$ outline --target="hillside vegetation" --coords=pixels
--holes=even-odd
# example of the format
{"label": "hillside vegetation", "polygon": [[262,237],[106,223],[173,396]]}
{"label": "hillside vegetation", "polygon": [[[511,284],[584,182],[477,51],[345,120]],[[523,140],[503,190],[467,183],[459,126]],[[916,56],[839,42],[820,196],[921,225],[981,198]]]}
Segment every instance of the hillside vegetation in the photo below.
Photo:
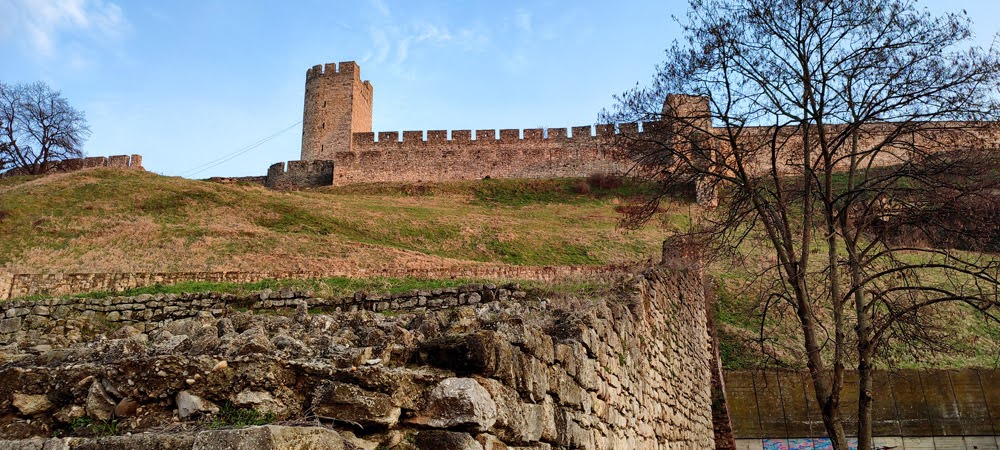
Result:
{"label": "hillside vegetation", "polygon": [[[696,207],[684,201],[665,204],[660,219],[632,232],[618,228],[619,208],[628,197],[642,193],[635,188],[608,186],[582,180],[491,180],[430,184],[377,184],[336,187],[300,192],[277,192],[258,186],[220,184],[132,171],[97,169],[43,177],[0,177],[0,270],[18,273],[144,271],[279,271],[345,269],[361,267],[463,267],[475,265],[595,265],[628,263],[657,257],[663,237],[675,230],[686,228]],[[753,275],[755,266],[770,263],[765,251],[741,264],[715,263],[708,268],[719,286],[716,306],[724,364],[731,369],[770,366],[802,367],[801,347],[792,311],[772,311],[765,326],[769,335],[761,352],[758,295]],[[1000,363],[1000,329],[977,312],[963,308],[940,318],[942,344],[938,352],[897,343],[879,367],[993,367]],[[292,287],[335,296],[358,290],[386,292],[438,285],[453,285],[475,280],[331,279],[307,281],[283,280],[241,285],[194,283],[137,289],[131,293],[201,291],[245,292],[266,288]],[[585,283],[542,287],[575,296],[605,288]]]}
{"label": "hillside vegetation", "polygon": [[423,185],[365,185],[300,192],[276,192],[259,186],[219,184],[133,171],[96,169],[39,178],[15,177],[0,180],[0,270],[17,273],[150,271],[288,271],[362,267],[457,267],[481,264],[533,265],[599,265],[625,263],[655,256],[667,226],[683,226],[688,206],[677,204],[677,211],[663,215],[669,220],[632,232],[617,228],[619,198],[634,194],[629,188],[580,188],[581,180],[493,180]]}

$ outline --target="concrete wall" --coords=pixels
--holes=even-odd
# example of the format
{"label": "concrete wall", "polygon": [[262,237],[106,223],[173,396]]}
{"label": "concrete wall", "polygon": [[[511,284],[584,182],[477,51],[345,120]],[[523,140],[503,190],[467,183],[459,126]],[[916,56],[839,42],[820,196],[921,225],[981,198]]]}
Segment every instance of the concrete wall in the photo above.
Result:
{"label": "concrete wall", "polygon": [[158,284],[167,285],[190,281],[247,283],[270,279],[314,279],[334,277],[368,278],[373,277],[407,278],[462,278],[508,280],[529,280],[552,281],[565,278],[586,278],[611,279],[628,268],[624,266],[559,266],[543,267],[521,266],[478,266],[458,269],[435,269],[359,268],[346,271],[311,272],[196,272],[148,273],[80,273],[58,274],[13,274],[0,272],[0,300],[30,296],[47,295],[56,296],[90,292],[118,292],[134,288]]}
{"label": "concrete wall", "polygon": [[[932,442],[947,437],[957,437],[964,447],[963,437],[978,446],[982,436],[994,446],[978,448],[996,448],[995,436],[1000,434],[1000,369],[967,369],[963,370],[904,370],[876,373],[872,393],[875,400],[873,434],[877,436],[919,438],[909,448],[916,448],[918,442]],[[726,373],[727,396],[735,437],[739,439],[796,439],[825,436],[808,373],[796,371],[731,371]],[[844,393],[846,418],[845,429],[850,435],[856,427],[858,379],[856,373],[847,373]],[[938,446],[925,448],[954,448]]]}
{"label": "concrete wall", "polygon": [[[888,437],[873,437],[873,445],[876,449],[897,450],[997,450],[1000,437],[994,436],[948,436],[926,437],[902,437],[898,436]],[[737,440],[737,450],[832,450],[832,445],[827,438],[799,438],[795,439],[745,439]],[[851,450],[857,450],[857,444],[856,439],[849,439],[848,444]]]}

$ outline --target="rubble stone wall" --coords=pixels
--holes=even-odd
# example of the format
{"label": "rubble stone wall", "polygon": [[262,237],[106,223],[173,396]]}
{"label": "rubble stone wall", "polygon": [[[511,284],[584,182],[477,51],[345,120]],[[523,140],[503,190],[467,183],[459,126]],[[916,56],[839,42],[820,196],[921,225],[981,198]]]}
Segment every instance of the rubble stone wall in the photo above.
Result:
{"label": "rubble stone wall", "polygon": [[[14,343],[0,347],[0,437],[0,448],[12,448],[60,433],[55,448],[135,448],[143,442],[174,442],[177,449],[206,448],[205,425],[220,413],[220,404],[272,413],[274,420],[322,426],[343,438],[344,448],[449,449],[704,449],[713,447],[709,363],[710,353],[701,273],[658,267],[630,276],[614,289],[590,299],[528,293],[513,286],[469,286],[458,289],[411,293],[375,299],[358,296],[329,303],[290,292],[259,295],[247,306],[252,312],[233,307],[239,299],[205,296],[75,300],[99,319],[120,321],[116,332],[94,336],[79,332],[84,313],[72,313],[73,304],[54,301],[6,308],[22,324]],[[271,435],[263,445],[238,433],[213,437],[243,448],[298,448],[274,444],[275,435],[319,432],[298,426],[291,430],[249,428],[245,435]],[[114,421],[119,438],[96,438],[74,425],[89,420]],[[341,307],[339,312],[310,311],[307,306]],[[147,326],[121,326],[129,310],[133,323]],[[154,434],[166,428],[173,431],[170,439]],[[60,307],[72,319],[57,319]],[[279,313],[294,303],[294,313]]]}
{"label": "rubble stone wall", "polygon": [[494,285],[482,286],[471,285],[460,288],[447,288],[424,291],[413,291],[384,296],[368,296],[359,294],[353,297],[337,298],[315,298],[308,293],[286,289],[277,292],[268,290],[249,296],[240,296],[207,292],[199,293],[143,295],[100,298],[57,298],[14,301],[2,305],[0,317],[0,345],[15,342],[23,333],[46,329],[51,323],[80,317],[89,318],[100,316],[102,321],[122,325],[128,325],[144,331],[153,331],[166,322],[195,317],[204,312],[222,316],[231,309],[266,311],[278,311],[295,308],[304,303],[307,307],[346,311],[394,312],[418,309],[430,310],[477,304],[484,301],[489,302],[508,295]]}
{"label": "rubble stone wall", "polygon": [[472,279],[553,281],[561,279],[589,278],[610,279],[628,268],[624,266],[474,266],[463,268],[434,269],[401,268],[353,268],[348,270],[317,272],[312,271],[290,272],[202,272],[132,273],[60,273],[38,274],[11,274],[0,271],[0,301],[31,296],[59,296],[92,292],[119,292],[131,289],[159,284],[168,285],[192,281],[207,282],[249,283],[272,279],[316,279],[336,277],[364,278],[375,277],[402,278],[468,278]]}
{"label": "rubble stone wall", "polygon": [[[52,173],[65,172],[69,172],[91,168],[98,168],[103,167],[124,169],[145,170],[142,164],[142,155],[114,155],[116,156],[98,157],[90,157],[66,159],[49,163],[48,172]],[[6,172],[0,173],[0,176],[11,176],[22,175],[26,173],[18,169],[13,169]]]}

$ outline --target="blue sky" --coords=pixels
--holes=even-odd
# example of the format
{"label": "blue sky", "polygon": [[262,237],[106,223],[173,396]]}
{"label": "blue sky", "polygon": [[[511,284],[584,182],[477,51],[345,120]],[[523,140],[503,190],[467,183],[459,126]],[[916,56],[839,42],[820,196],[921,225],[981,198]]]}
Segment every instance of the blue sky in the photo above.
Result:
{"label": "blue sky", "polygon": [[[305,70],[313,65],[355,59],[374,88],[374,131],[400,130],[565,127],[594,123],[599,109],[613,105],[612,96],[648,79],[678,30],[671,15],[684,16],[686,1],[403,1],[381,0],[325,1],[250,1],[177,0],[168,2],[88,0],[0,0],[0,80],[6,82],[45,81],[86,114],[93,134],[84,148],[89,155],[141,153],[148,171],[196,178],[263,174],[272,162],[299,159],[301,128],[297,126],[237,158],[195,174],[192,169],[246,147],[301,120]],[[988,45],[1000,22],[1000,1],[937,0],[925,3],[934,11],[966,9],[974,20],[978,40]]]}

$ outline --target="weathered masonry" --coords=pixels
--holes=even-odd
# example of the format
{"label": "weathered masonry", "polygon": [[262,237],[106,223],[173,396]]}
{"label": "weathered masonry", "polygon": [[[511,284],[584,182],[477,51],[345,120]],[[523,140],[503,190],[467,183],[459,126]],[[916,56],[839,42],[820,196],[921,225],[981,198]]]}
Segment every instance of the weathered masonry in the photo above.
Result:
{"label": "weathered masonry", "polygon": [[[709,341],[701,271],[650,267],[625,280],[614,293],[585,300],[538,297],[515,286],[478,285],[413,291],[378,297],[315,298],[309,293],[284,290],[240,297],[216,294],[152,295],[95,299],[52,299],[6,302],[0,311],[0,377],[0,449],[302,449],[389,448],[407,450],[485,449],[712,449],[712,426],[709,384]],[[254,409],[288,425],[206,432],[207,419],[223,417],[223,406]],[[113,420],[117,436],[91,437],[76,432],[80,424]],[[107,326],[109,335],[87,331]]]}
{"label": "weathered masonry", "polygon": [[[369,81],[362,81],[359,67],[354,61],[314,66],[306,72],[301,160],[272,165],[264,184],[277,188],[310,187],[368,182],[411,182],[506,178],[584,177],[595,173],[622,172],[632,168],[632,162],[616,158],[608,144],[614,135],[634,135],[639,138],[658,123],[582,126],[563,128],[402,131],[372,132],[373,87]],[[897,164],[909,158],[908,145],[936,151],[997,148],[1000,136],[995,124],[951,122],[927,122],[902,138],[900,146],[881,153],[872,163],[876,166]],[[702,118],[694,123],[703,132],[723,137],[725,131],[712,125],[708,98],[678,94],[666,96],[664,107],[689,117]],[[894,128],[885,124],[870,124],[859,132],[861,146],[871,146],[881,141]],[[752,146],[769,132],[769,127],[746,127],[739,136],[741,146]],[[797,170],[793,159],[779,158],[778,171],[793,172]],[[769,160],[750,165],[749,170],[766,170]],[[789,134],[786,148],[796,148],[796,136]]]}
{"label": "weathered masonry", "polygon": [[[612,127],[579,126],[570,128],[524,129],[441,130],[372,132],[373,88],[369,81],[361,81],[359,66],[354,62],[313,66],[306,74],[301,160],[273,165],[268,173],[266,185],[278,188],[310,187],[365,182],[409,182],[504,178],[582,177],[595,173],[620,171],[626,167],[606,153],[600,144],[601,138],[615,132]],[[332,166],[332,177],[321,176]]]}
{"label": "weathered masonry", "polygon": [[[49,168],[49,172],[55,173],[60,172],[69,172],[92,168],[102,168],[100,167],[122,169],[145,170],[142,164],[142,156],[137,154],[131,155],[119,155],[109,156],[74,158],[51,162]],[[17,169],[0,174],[0,176],[9,175],[22,175]]]}

